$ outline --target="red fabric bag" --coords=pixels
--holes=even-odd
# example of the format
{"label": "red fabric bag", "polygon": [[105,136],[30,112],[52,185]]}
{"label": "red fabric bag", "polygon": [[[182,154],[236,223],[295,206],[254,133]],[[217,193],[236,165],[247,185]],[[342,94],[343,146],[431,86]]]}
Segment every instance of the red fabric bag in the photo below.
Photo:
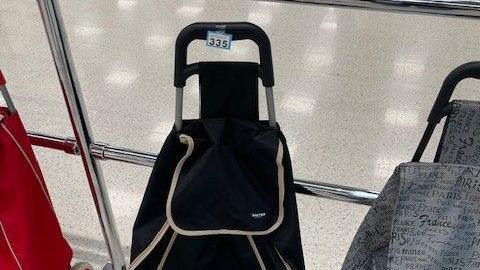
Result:
{"label": "red fabric bag", "polygon": [[43,177],[22,123],[17,113],[10,115],[5,108],[0,108],[0,270],[65,270],[70,269],[70,263],[72,256],[72,251],[62,235],[60,227],[52,206]]}

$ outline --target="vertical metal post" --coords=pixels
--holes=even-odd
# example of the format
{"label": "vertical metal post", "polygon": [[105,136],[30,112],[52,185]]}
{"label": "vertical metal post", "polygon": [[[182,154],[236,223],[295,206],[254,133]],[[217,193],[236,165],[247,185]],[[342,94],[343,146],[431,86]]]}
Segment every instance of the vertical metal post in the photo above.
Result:
{"label": "vertical metal post", "polygon": [[176,90],[176,95],[175,114],[175,126],[178,132],[179,131],[180,131],[182,127],[183,122],[182,118],[183,120],[183,91],[184,91],[183,87],[177,87]]}
{"label": "vertical metal post", "polygon": [[271,127],[276,127],[277,123],[276,122],[275,108],[274,104],[273,87],[267,87],[265,88],[266,92],[267,108],[268,112],[269,124]]}
{"label": "vertical metal post", "polygon": [[59,78],[71,121],[79,151],[81,155],[84,166],[104,237],[112,264],[114,270],[119,270],[126,269],[125,261],[117,231],[106,187],[101,169],[97,162],[89,152],[89,147],[93,140],[91,129],[83,99],[68,41],[59,5],[57,0],[37,0],[47,35]]}

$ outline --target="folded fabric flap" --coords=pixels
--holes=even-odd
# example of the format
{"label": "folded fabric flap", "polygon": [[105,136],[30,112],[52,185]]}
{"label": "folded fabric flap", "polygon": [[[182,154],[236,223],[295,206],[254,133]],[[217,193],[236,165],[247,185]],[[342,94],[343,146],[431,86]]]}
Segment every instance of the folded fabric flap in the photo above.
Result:
{"label": "folded fabric flap", "polygon": [[165,270],[187,269],[191,270],[208,269],[250,270],[275,269],[288,269],[283,261],[292,269],[299,270],[305,269],[303,261],[291,163],[285,138],[279,128],[271,128],[267,121],[250,122],[236,118],[211,118],[195,120],[184,120],[182,129],[178,131],[173,128],[167,138],[159,154],[152,173],[134,226],[131,253],[131,269],[140,270],[160,269]]}
{"label": "folded fabric flap", "polygon": [[185,134],[179,135],[180,143],[188,145],[185,155],[177,165],[173,178],[166,209],[168,221],[174,230],[183,235],[235,234],[242,235],[268,234],[277,228],[283,220],[284,177],[283,162],[283,146],[278,137],[276,130],[267,126],[257,125],[238,119],[214,119],[202,120],[203,126],[203,134],[196,132],[189,134],[188,129],[184,130]]}

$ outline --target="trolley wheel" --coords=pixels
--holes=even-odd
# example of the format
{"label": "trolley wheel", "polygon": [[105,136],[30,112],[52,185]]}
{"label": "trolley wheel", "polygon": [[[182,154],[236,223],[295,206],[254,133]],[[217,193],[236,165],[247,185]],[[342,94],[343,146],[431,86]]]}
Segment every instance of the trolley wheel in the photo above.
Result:
{"label": "trolley wheel", "polygon": [[80,263],[76,263],[73,267],[72,265],[71,270],[94,270],[93,266],[91,264],[84,262],[78,262]]}

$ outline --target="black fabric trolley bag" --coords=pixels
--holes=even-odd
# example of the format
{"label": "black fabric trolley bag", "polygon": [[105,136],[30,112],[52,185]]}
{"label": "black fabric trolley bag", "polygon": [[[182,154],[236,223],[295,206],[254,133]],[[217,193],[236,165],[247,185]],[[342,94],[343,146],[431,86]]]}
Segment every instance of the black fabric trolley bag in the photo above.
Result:
{"label": "black fabric trolley bag", "polygon": [[[343,265],[343,270],[380,270],[389,269],[393,270],[414,269],[480,269],[480,102],[463,100],[450,100],[456,85],[465,78],[473,78],[480,79],[480,62],[471,62],[460,66],[451,72],[445,80],[428,118],[428,125],[411,162],[400,164],[396,169],[363,221],[352,243]],[[422,163],[420,159],[438,123],[447,116],[435,158],[433,163]]]}
{"label": "black fabric trolley bag", "polygon": [[[153,170],[134,227],[130,269],[188,270],[193,269],[249,270],[304,269],[299,226],[291,163],[285,139],[276,121],[273,100],[273,68],[269,39],[263,30],[251,23],[195,23],[182,30],[177,39],[175,53],[175,74],[176,102],[175,125],[164,143]],[[260,64],[243,62],[202,62],[187,65],[187,48],[190,42],[197,39],[205,40],[209,31],[221,31],[232,36],[234,40],[251,39],[258,45],[260,53]],[[187,78],[194,74],[199,74],[201,95],[200,119],[182,121],[183,91]],[[266,88],[269,121],[259,121],[258,101],[258,77]]]}

